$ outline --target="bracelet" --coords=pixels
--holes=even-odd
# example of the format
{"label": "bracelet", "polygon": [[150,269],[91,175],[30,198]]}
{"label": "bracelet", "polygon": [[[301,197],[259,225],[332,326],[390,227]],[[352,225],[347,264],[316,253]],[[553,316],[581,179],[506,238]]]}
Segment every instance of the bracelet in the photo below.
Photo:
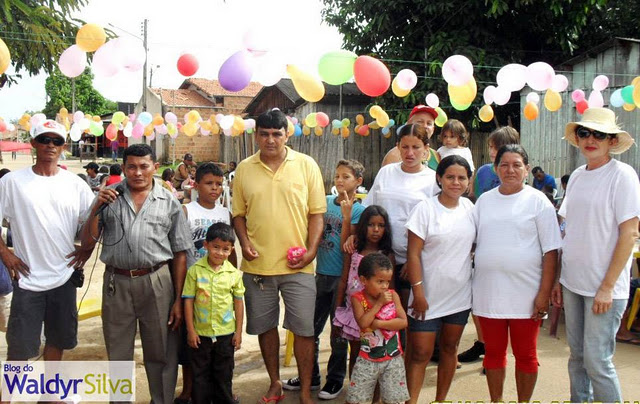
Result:
{"label": "bracelet", "polygon": [[422,280],[413,284],[411,284],[411,287],[413,287],[421,285],[423,282]]}

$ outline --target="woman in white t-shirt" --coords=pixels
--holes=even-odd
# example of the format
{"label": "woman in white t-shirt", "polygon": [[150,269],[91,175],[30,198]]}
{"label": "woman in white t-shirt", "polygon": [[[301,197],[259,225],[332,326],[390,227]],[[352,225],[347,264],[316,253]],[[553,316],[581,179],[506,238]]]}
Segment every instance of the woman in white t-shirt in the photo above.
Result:
{"label": "woman in white t-shirt", "polygon": [[426,167],[421,163],[428,144],[428,135],[424,126],[416,124],[407,124],[399,132],[398,148],[403,162],[389,164],[381,168],[377,174],[372,187],[363,203],[363,206],[379,205],[387,209],[393,238],[392,243],[396,264],[394,275],[395,290],[399,293],[404,308],[406,309],[410,287],[403,270],[406,261],[407,241],[407,231],[404,226],[413,208],[421,201],[427,199],[436,194],[439,189],[436,184],[435,177],[435,171]]}
{"label": "woman in white t-shirt", "polygon": [[546,316],[552,287],[555,282],[557,250],[561,245],[561,238],[554,207],[542,192],[523,184],[529,170],[527,153],[520,145],[511,144],[501,147],[497,153],[495,163],[496,172],[501,182],[500,186],[482,194],[477,201],[473,211],[477,232],[472,292],[473,296],[473,312],[479,319],[485,342],[485,355],[483,364],[486,370],[487,381],[492,402],[503,401],[503,389],[507,359],[507,345],[509,339],[515,357],[517,397],[519,403],[530,401],[536,382],[538,370],[537,349],[537,339],[541,319]]}
{"label": "woman in white t-shirt", "polygon": [[563,247],[561,276],[553,291],[553,304],[559,306],[564,302],[567,336],[567,341],[570,348],[569,369],[571,402],[622,402],[620,386],[612,359],[615,348],[615,337],[626,305],[630,284],[631,253],[637,236],[640,211],[640,187],[638,175],[632,167],[612,158],[610,154],[619,154],[629,149],[634,142],[630,135],[617,126],[614,112],[604,108],[589,108],[584,113],[582,121],[570,123],[565,128],[565,140],[579,148],[587,163],[574,171],[571,175],[559,214],[565,218],[566,227]]}
{"label": "woman in white t-shirt", "polygon": [[431,357],[439,330],[439,355],[437,387],[435,402],[445,401],[457,365],[457,347],[468,319],[471,306],[471,251],[475,238],[475,227],[471,213],[474,205],[467,198],[461,197],[468,189],[472,171],[466,159],[454,154],[441,160],[436,171],[436,180],[442,191],[439,195],[420,202],[413,210],[405,226],[408,230],[407,271],[411,287],[411,295],[409,299],[409,330],[407,350],[407,382],[411,398],[409,403],[417,403],[424,379],[425,369]]}

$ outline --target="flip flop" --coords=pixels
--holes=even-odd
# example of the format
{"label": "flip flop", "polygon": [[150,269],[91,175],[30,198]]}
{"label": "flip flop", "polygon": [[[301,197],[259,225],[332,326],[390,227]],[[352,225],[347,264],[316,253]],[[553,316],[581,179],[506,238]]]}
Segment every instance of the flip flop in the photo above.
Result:
{"label": "flip flop", "polygon": [[616,342],[621,343],[629,344],[633,345],[640,346],[640,339],[638,338],[632,338],[626,339],[616,338]]}
{"label": "flip flop", "polygon": [[277,403],[281,401],[286,397],[284,396],[286,395],[282,394],[278,396],[275,395],[267,398],[268,397],[264,396],[258,401],[258,403],[263,404],[273,403]]}

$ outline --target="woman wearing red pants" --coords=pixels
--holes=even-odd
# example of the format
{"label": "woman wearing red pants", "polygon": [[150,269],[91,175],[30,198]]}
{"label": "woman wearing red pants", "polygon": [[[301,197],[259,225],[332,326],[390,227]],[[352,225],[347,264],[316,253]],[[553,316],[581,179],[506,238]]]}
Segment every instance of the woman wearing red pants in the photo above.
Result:
{"label": "woman wearing red pants", "polygon": [[499,149],[494,164],[502,185],[481,195],[474,208],[473,214],[477,229],[475,260],[475,270],[472,287],[473,300],[472,307],[473,313],[479,317],[485,341],[485,355],[483,364],[486,370],[488,387],[492,402],[503,401],[503,389],[507,359],[507,343],[510,338],[513,353],[516,359],[516,384],[519,402],[530,402],[536,382],[538,369],[537,352],[537,338],[541,319],[547,314],[549,299],[556,272],[557,249],[562,245],[555,209],[543,193],[523,184],[529,170],[527,153],[520,145],[506,145]]}

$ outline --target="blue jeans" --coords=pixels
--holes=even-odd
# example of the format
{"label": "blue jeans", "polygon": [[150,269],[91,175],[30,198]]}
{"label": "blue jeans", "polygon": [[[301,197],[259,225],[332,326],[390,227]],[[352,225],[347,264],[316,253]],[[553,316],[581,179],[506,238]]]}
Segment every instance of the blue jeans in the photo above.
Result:
{"label": "blue jeans", "polygon": [[615,336],[620,325],[622,316],[627,303],[627,299],[614,299],[611,309],[605,313],[596,315],[592,311],[594,297],[587,297],[576,294],[563,287],[563,294],[567,339],[570,349],[570,357],[568,362],[571,396],[571,402],[622,402],[622,397],[620,385],[612,359],[615,351]]}
{"label": "blue jeans", "polygon": [[[314,363],[312,377],[312,382],[320,384],[320,372],[318,363],[319,349],[319,337],[322,333],[328,319],[330,316],[332,324],[335,311],[335,301],[340,281],[341,276],[332,276],[320,274],[316,274],[316,295],[314,319],[314,328],[315,344]],[[330,340],[331,352],[327,368],[327,376],[326,380],[335,382],[339,384],[343,384],[346,374],[346,368],[348,349],[348,341],[340,336],[335,337],[332,335]]]}

